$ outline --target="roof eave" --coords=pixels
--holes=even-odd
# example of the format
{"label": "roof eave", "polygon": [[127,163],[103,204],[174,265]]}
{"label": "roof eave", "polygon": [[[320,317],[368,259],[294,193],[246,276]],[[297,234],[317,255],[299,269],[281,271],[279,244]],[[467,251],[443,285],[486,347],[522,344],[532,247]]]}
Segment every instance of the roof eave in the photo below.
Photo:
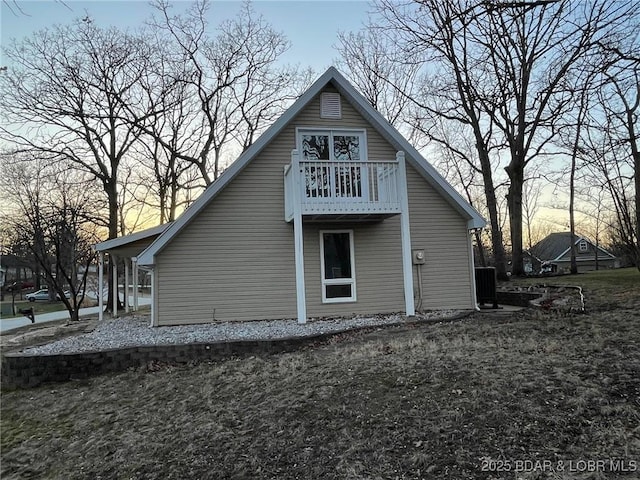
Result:
{"label": "roof eave", "polygon": [[267,146],[270,142],[295,116],[305,106],[314,98],[338,71],[331,67],[299,97],[287,111],[282,115],[246,150],[240,156],[215,182],[210,185],[196,201],[183,214],[138,257],[138,261],[143,265],[155,265],[154,256],[161,252],[170,240],[178,233],[228,184],[233,180],[260,151]]}
{"label": "roof eave", "polygon": [[258,153],[264,149],[297,114],[329,83],[333,84],[370,123],[375,126],[394,147],[405,152],[410,162],[431,185],[444,196],[455,209],[467,219],[469,228],[483,228],[487,223],[474,208],[465,201],[419,153],[408,141],[377,112],[333,66],[326,70],[293,104],[285,113],[281,116],[212,184],[204,192],[197,200],[138,257],[138,262],[143,265],[153,265],[155,256],[160,253],[171,240],[176,235],[224,188],[235,178]]}
{"label": "roof eave", "polygon": [[371,106],[368,102],[336,69],[334,76],[336,81],[332,83],[342,95],[346,96],[354,107],[368,122],[378,127],[377,130],[382,133],[383,137],[392,144],[395,149],[404,151],[407,159],[411,164],[431,186],[435,188],[458,212],[468,219],[468,229],[483,228],[487,225],[486,221],[439,173],[385,118]]}
{"label": "roof eave", "polygon": [[122,236],[101,242],[94,245],[94,250],[98,252],[105,252],[122,246],[131,243],[161,234],[170,227],[171,223],[167,223],[128,235]]}

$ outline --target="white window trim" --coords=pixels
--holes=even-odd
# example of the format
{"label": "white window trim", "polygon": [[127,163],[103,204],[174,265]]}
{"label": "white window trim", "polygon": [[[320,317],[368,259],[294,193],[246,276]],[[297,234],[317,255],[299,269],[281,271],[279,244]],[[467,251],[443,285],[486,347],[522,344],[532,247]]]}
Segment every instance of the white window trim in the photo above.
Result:
{"label": "white window trim", "polygon": [[[311,126],[309,127],[296,127],[296,144],[302,160],[302,135],[317,135],[328,134],[331,140],[334,135],[338,135],[345,134],[345,135],[356,134],[362,135],[363,145],[360,146],[360,161],[368,161],[368,151],[367,146],[368,142],[366,129],[352,128],[336,128],[325,126]],[[337,161],[333,158],[333,149],[330,149],[330,157],[329,161]]]}
{"label": "white window trim", "polygon": [[[356,286],[355,256],[354,247],[354,230],[320,230],[319,234],[320,248],[321,285],[322,293],[322,303],[344,303],[357,301]],[[323,237],[325,233],[349,233],[350,252],[351,274],[351,278],[329,279],[325,279],[324,241]],[[326,285],[344,285],[347,284],[351,286],[352,297],[326,298]]]}
{"label": "white window trim", "polygon": [[[368,142],[366,129],[348,128],[314,127],[306,127],[296,127],[296,144],[302,161],[303,143],[302,139],[303,135],[328,135],[330,144],[333,145],[333,137],[336,135],[359,135],[362,142],[360,146],[360,162],[368,162],[368,153],[367,144]],[[361,169],[361,196],[355,197],[340,197],[342,202],[356,201],[369,197],[369,181],[367,169]],[[335,159],[333,148],[329,148],[329,153],[330,157],[328,162],[339,162]],[[322,201],[321,197],[318,201]]]}
{"label": "white window trim", "polygon": [[588,249],[588,244],[586,240],[581,240],[578,245],[579,251],[580,253],[587,252],[588,252],[589,248]]}

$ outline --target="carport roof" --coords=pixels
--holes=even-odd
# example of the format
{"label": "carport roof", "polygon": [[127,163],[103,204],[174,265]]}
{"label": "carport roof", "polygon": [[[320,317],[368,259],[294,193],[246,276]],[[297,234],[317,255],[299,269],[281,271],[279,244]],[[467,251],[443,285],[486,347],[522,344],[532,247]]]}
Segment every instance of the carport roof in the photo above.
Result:
{"label": "carport roof", "polygon": [[108,253],[122,257],[135,257],[141,253],[163,232],[172,224],[168,223],[128,235],[98,243],[94,247],[95,251]]}

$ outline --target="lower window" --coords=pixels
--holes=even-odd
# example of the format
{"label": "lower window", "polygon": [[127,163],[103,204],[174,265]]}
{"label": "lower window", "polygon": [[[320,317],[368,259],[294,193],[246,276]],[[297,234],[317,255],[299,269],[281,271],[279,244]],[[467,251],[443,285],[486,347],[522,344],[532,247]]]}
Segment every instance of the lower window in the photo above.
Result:
{"label": "lower window", "polygon": [[320,231],[321,270],[322,280],[322,299],[324,303],[356,301],[354,258],[353,231],[344,231]]}

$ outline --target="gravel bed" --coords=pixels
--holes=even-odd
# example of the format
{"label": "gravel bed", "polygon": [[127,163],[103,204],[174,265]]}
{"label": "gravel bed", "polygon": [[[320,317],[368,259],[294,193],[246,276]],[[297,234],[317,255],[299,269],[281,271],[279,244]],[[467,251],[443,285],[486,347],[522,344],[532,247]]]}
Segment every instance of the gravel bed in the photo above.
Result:
{"label": "gravel bed", "polygon": [[[311,336],[363,327],[371,327],[402,323],[407,321],[403,315],[394,314],[382,316],[359,316],[347,318],[317,319],[309,321],[305,324],[298,324],[296,320],[279,320],[240,322],[231,322],[181,326],[149,327],[149,316],[131,316],[115,319],[104,320],[91,332],[61,339],[48,344],[24,349],[22,353],[26,355],[39,355],[64,354],[99,351],[139,346],[158,345],[173,345],[242,340],[264,340]],[[420,314],[416,319],[436,321],[453,318],[459,315],[461,311],[447,310]]]}

